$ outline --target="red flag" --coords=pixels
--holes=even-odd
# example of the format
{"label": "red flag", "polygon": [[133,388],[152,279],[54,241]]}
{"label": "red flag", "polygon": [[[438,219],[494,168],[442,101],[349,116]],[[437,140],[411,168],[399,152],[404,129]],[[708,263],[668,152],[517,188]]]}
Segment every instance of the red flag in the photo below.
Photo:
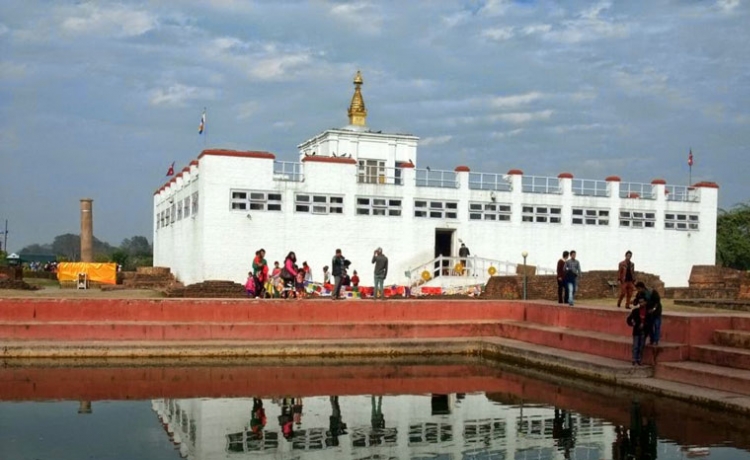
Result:
{"label": "red flag", "polygon": [[173,162],[169,168],[167,172],[166,176],[170,177],[174,175],[174,168],[175,162]]}
{"label": "red flag", "polygon": [[694,161],[693,160],[693,156],[691,148],[689,153],[688,160],[688,164],[691,168],[692,166]]}

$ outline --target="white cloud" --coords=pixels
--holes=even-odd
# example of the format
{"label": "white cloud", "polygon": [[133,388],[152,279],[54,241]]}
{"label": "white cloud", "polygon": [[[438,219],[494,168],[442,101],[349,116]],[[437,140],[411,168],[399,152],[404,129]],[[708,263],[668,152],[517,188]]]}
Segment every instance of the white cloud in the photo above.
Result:
{"label": "white cloud", "polygon": [[552,131],[559,134],[565,134],[563,133],[573,132],[590,131],[603,128],[604,126],[599,123],[593,123],[591,124],[563,125],[556,126],[551,128]]}
{"label": "white cloud", "polygon": [[294,121],[287,120],[285,121],[278,121],[273,123],[271,127],[279,129],[284,129],[292,127],[296,124],[295,123]]}
{"label": "white cloud", "polygon": [[351,26],[356,30],[369,34],[376,34],[380,33],[383,22],[383,18],[381,13],[375,5],[368,2],[358,2],[354,3],[343,3],[332,6],[329,11],[331,15],[346,24]]}
{"label": "white cloud", "polygon": [[531,103],[542,98],[544,96],[542,93],[534,91],[529,93],[509,96],[501,96],[493,98],[490,102],[493,107],[500,108],[514,108]]}
{"label": "white cloud", "polygon": [[548,110],[533,112],[518,112],[498,114],[490,115],[487,119],[492,122],[504,122],[514,124],[521,124],[536,121],[549,119],[553,115],[553,110],[548,109]]}
{"label": "white cloud", "polygon": [[617,22],[614,19],[602,17],[602,13],[610,9],[613,3],[607,1],[603,1],[580,12],[576,18],[569,20],[562,21],[559,28],[551,28],[546,31],[540,30],[543,38],[553,41],[572,44],[599,40],[605,38],[623,38],[628,36],[631,32],[632,24]]}
{"label": "white cloud", "polygon": [[736,9],[740,4],[740,0],[717,0],[716,5],[719,10],[726,12],[730,12]]}
{"label": "white cloud", "polygon": [[446,144],[452,140],[453,136],[449,135],[441,135],[443,136],[427,137],[424,138],[419,141],[420,146],[424,146],[439,145]]}
{"label": "white cloud", "polygon": [[260,108],[260,104],[255,101],[249,101],[244,103],[238,104],[235,108],[237,115],[237,120],[244,120],[250,118],[258,112]]}
{"label": "white cloud", "polygon": [[20,79],[26,77],[27,73],[27,65],[24,63],[18,63],[10,61],[0,61],[0,79]]}
{"label": "white cloud", "polygon": [[93,3],[83,3],[76,7],[73,15],[63,20],[61,26],[64,31],[76,35],[90,34],[95,35],[109,35],[119,37],[128,37],[142,35],[158,27],[159,23],[156,16],[146,11],[140,11],[128,6],[116,4],[103,7]]}
{"label": "white cloud", "polygon": [[461,11],[453,14],[441,17],[442,23],[448,28],[453,28],[459,25],[464,23],[471,17],[468,11]]}
{"label": "white cloud", "polygon": [[533,24],[524,27],[521,29],[523,34],[528,35],[541,34],[546,33],[552,30],[552,25],[548,24]]}
{"label": "white cloud", "polygon": [[181,107],[187,105],[188,101],[201,100],[212,100],[216,98],[216,90],[209,88],[204,88],[179,84],[173,84],[166,88],[160,88],[152,90],[150,94],[149,103],[155,106],[166,106]]}
{"label": "white cloud", "polygon": [[512,5],[512,0],[487,0],[483,6],[479,11],[479,14],[492,17],[504,15]]}
{"label": "white cloud", "polygon": [[521,134],[524,130],[522,128],[518,128],[510,131],[499,132],[495,131],[496,132],[492,132],[490,136],[495,139],[500,139],[517,136],[517,135]]}
{"label": "white cloud", "polygon": [[272,42],[246,42],[234,37],[221,37],[209,41],[207,46],[203,48],[204,56],[208,59],[218,61],[226,65],[234,67],[245,73],[251,80],[288,80],[300,74],[303,69],[309,69],[315,57],[310,50],[291,49]]}
{"label": "white cloud", "polygon": [[481,32],[481,36],[488,39],[496,41],[504,41],[510,39],[515,35],[513,27],[503,27],[501,28],[497,28],[485,29]]}

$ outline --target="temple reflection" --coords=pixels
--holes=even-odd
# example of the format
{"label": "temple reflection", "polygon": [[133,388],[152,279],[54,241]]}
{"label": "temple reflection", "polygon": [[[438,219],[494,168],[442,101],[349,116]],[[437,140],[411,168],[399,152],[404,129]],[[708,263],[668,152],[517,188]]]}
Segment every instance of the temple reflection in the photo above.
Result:
{"label": "temple reflection", "polygon": [[546,459],[655,459],[655,426],[653,431],[654,449],[647,453],[642,442],[638,451],[620,448],[624,430],[638,437],[644,430],[635,422],[625,430],[569,411],[536,405],[505,405],[489,400],[483,393],[470,394],[384,396],[376,395],[352,396],[208,399],[158,399],[152,401],[152,407],[183,458],[194,460],[229,458],[381,459],[444,460]]}

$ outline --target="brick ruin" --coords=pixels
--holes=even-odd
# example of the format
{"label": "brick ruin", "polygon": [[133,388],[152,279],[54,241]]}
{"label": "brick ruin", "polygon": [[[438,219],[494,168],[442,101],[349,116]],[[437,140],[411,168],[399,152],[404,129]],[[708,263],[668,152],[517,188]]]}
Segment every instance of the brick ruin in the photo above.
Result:
{"label": "brick ruin", "polygon": [[[616,270],[607,270],[605,271],[592,271],[583,273],[579,283],[579,290],[575,297],[581,299],[616,298],[619,294],[619,288],[616,283],[618,274]],[[488,281],[485,292],[486,297],[502,299],[511,299],[515,300],[523,298],[523,275],[515,276],[493,276]],[[527,280],[527,299],[545,300],[557,301],[557,284],[556,275],[528,275]],[[665,289],[664,284],[657,275],[640,272],[636,272],[636,279],[642,281],[651,288],[655,288],[664,295]]]}
{"label": "brick ruin", "polygon": [[736,300],[750,301],[750,273],[725,267],[709,265],[697,265],[692,268],[689,280],[689,287],[668,289],[668,294],[676,300],[691,299]]}

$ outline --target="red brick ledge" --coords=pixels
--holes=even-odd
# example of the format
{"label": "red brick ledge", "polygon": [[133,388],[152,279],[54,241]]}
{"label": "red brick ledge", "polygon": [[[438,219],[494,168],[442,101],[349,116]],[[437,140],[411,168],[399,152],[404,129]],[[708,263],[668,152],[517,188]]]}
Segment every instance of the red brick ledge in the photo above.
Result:
{"label": "red brick ledge", "polygon": [[574,175],[572,173],[568,172],[563,172],[559,174],[558,173],[558,178],[561,179],[573,179],[574,177]]}
{"label": "red brick ledge", "polygon": [[666,180],[658,178],[659,179],[653,179],[651,182],[652,185],[666,185]]}
{"label": "red brick ledge", "polygon": [[199,160],[205,156],[220,156],[244,158],[249,158],[268,159],[275,160],[275,155],[269,152],[261,151],[239,151],[224,149],[209,149],[201,152],[197,159]]}
{"label": "red brick ledge", "polygon": [[453,170],[456,172],[470,172],[470,168],[467,166],[463,165],[459,165]]}
{"label": "red brick ledge", "polygon": [[717,183],[713,182],[706,181],[702,181],[693,185],[693,187],[698,188],[712,188],[719,189],[719,185]]}
{"label": "red brick ledge", "polygon": [[512,169],[507,172],[508,175],[522,175],[524,174],[522,170],[518,169]]}
{"label": "red brick ledge", "polygon": [[618,176],[612,175],[614,176],[610,176],[606,177],[605,181],[608,182],[621,182],[621,178]]}
{"label": "red brick ledge", "polygon": [[314,156],[307,156],[303,157],[301,161],[306,162],[320,162],[324,163],[347,164],[351,164],[356,165],[357,161],[352,158],[336,157]]}

